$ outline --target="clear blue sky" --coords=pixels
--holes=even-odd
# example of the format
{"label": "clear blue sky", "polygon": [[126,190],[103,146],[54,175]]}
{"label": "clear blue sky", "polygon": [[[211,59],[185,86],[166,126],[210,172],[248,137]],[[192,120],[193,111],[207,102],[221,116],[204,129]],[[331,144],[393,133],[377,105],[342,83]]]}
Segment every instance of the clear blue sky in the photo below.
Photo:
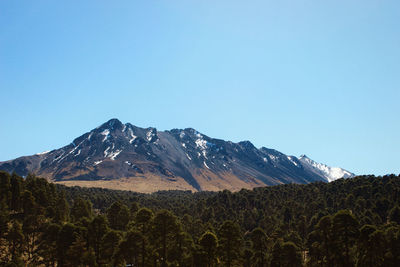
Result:
{"label": "clear blue sky", "polygon": [[153,126],[160,130],[192,127],[209,136],[233,141],[250,140],[258,147],[265,146],[292,155],[306,154],[316,161],[345,168],[358,174],[373,174],[400,173],[400,0],[352,0],[208,1],[202,0],[106,1],[0,0],[0,160],[6,160],[64,146],[80,135],[115,117],[141,127]]}

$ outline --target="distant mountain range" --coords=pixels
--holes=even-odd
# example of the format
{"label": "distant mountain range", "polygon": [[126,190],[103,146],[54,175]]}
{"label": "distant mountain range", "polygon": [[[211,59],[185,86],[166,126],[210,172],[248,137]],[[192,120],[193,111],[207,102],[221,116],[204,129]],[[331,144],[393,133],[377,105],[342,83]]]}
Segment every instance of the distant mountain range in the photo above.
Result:
{"label": "distant mountain range", "polygon": [[128,123],[124,124],[116,119],[112,119],[95,129],[77,138],[70,144],[59,149],[19,158],[0,163],[0,169],[9,172],[14,172],[25,177],[29,173],[34,173],[49,180],[67,185],[73,185],[128,190],[140,192],[152,192],[160,190],[189,190],[196,191],[209,190],[213,191],[226,189],[234,191],[244,188],[250,188],[287,183],[307,183],[317,181],[329,182],[341,178],[349,178],[355,174],[340,168],[333,168],[314,161],[303,155],[298,158],[294,156],[288,156],[278,151],[264,147],[257,149],[249,140],[236,143],[208,137],[191,128],[181,129],[173,129],[169,131],[158,131],[154,128],[141,128]]}

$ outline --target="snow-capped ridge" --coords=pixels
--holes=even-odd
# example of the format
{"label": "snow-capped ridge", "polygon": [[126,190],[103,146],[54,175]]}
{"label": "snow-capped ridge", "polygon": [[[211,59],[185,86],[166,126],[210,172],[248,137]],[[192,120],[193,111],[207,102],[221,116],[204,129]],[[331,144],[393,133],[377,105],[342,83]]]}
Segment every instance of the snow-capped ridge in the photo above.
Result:
{"label": "snow-capped ridge", "polygon": [[331,182],[338,179],[345,178],[350,178],[355,176],[356,175],[344,169],[337,167],[331,167],[321,163],[319,163],[309,158],[305,155],[304,154],[299,157],[299,159],[302,163],[307,165],[309,166],[324,177],[325,177],[328,182]]}

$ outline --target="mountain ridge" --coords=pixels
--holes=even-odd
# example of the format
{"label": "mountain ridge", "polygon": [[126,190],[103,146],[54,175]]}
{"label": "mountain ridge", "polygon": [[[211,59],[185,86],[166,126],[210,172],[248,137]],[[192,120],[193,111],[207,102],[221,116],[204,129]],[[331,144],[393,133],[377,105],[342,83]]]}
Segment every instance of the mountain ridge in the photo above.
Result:
{"label": "mountain ridge", "polygon": [[276,150],[264,147],[257,148],[249,141],[241,141],[237,143],[209,137],[192,128],[178,129],[159,131],[153,127],[143,128],[122,122],[114,118],[74,139],[71,143],[61,148],[29,156],[25,156],[12,160],[0,162],[0,169],[22,175],[33,173],[52,181],[68,185],[97,186],[115,189],[125,189],[141,192],[150,192],[173,189],[198,191],[207,190],[216,191],[226,189],[236,191],[242,188],[249,188],[286,183],[307,183],[315,181],[323,181],[327,182],[340,178],[341,172],[345,178],[351,177],[355,174],[339,168],[333,168],[302,157],[288,156]]}

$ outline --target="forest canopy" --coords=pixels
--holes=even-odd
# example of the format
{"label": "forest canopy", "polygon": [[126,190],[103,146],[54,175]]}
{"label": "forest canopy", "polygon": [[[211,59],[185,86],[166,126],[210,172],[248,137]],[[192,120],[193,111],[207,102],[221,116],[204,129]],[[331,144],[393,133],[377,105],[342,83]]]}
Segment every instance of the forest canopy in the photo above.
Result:
{"label": "forest canopy", "polygon": [[381,177],[361,176],[350,179],[342,179],[329,183],[319,182],[305,185],[291,184],[243,190],[233,193],[229,191],[213,192],[165,191],[148,194],[92,188],[66,187],[50,183],[44,179],[29,174],[25,179],[17,175],[0,172],[0,266],[102,266],[250,266],[400,266],[400,176],[390,175]]}

